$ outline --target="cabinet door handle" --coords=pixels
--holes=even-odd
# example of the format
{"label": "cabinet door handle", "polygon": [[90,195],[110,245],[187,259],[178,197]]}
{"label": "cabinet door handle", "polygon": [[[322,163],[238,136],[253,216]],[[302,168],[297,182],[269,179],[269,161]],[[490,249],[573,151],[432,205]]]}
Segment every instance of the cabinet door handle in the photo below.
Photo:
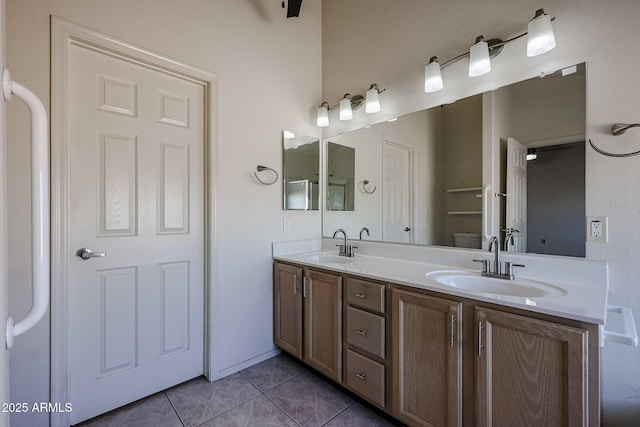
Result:
{"label": "cabinet door handle", "polygon": [[481,356],[482,350],[484,346],[482,340],[482,335],[484,327],[481,320],[478,323],[478,356]]}
{"label": "cabinet door handle", "polygon": [[361,380],[365,381],[366,379],[366,374],[364,373],[356,373],[355,376]]}
{"label": "cabinet door handle", "polygon": [[366,336],[366,331],[364,330],[355,330],[355,333],[362,336]]}
{"label": "cabinet door handle", "polygon": [[359,298],[364,299],[366,298],[366,295],[363,293],[356,293],[355,296]]}
{"label": "cabinet door handle", "polygon": [[456,338],[455,331],[456,318],[454,314],[450,314],[450,345],[453,349]]}
{"label": "cabinet door handle", "polygon": [[305,277],[304,279],[303,277],[303,297],[306,298],[308,294],[309,290],[308,291],[309,283],[312,280]]}
{"label": "cabinet door handle", "polygon": [[298,288],[297,280],[297,276],[295,273],[293,276],[293,292],[295,296],[297,293],[297,286]]}

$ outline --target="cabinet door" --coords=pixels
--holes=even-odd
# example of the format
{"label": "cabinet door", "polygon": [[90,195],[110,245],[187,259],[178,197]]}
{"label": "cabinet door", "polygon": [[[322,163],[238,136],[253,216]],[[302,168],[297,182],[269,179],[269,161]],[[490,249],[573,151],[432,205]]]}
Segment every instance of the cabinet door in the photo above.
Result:
{"label": "cabinet door", "polygon": [[404,290],[392,288],[392,407],[393,415],[402,421],[413,426],[462,426],[461,409],[462,380],[461,373],[462,353],[459,337],[461,337],[461,303]]}
{"label": "cabinet door", "polygon": [[342,320],[342,278],[339,276],[308,269],[304,302],[305,345],[304,360],[312,367],[335,381],[340,383],[342,364]]}
{"label": "cabinet door", "polygon": [[477,343],[476,376],[476,426],[588,426],[588,382],[587,345],[588,331],[491,309],[476,308]]}
{"label": "cabinet door", "polygon": [[303,277],[303,273],[302,268],[279,263],[274,263],[274,340],[276,345],[285,351],[299,358],[302,358],[302,288],[301,284]]}

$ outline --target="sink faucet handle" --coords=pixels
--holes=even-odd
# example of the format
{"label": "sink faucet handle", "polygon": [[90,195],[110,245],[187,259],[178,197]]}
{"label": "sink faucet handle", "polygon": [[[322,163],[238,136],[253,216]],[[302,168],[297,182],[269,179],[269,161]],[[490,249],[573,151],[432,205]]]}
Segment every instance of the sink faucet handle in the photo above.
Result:
{"label": "sink faucet handle", "polygon": [[355,255],[354,253],[354,249],[357,249],[358,247],[359,246],[349,245],[348,249],[349,255],[349,256],[353,257]]}
{"label": "sink faucet handle", "polygon": [[512,279],[514,277],[513,272],[513,268],[515,267],[519,267],[523,268],[526,266],[523,264],[519,264],[511,262],[507,262],[507,261],[504,263],[505,267],[505,275],[510,276],[511,276]]}
{"label": "sink faucet handle", "polygon": [[473,262],[477,262],[482,263],[482,273],[486,273],[488,272],[489,260],[487,259],[473,259]]}

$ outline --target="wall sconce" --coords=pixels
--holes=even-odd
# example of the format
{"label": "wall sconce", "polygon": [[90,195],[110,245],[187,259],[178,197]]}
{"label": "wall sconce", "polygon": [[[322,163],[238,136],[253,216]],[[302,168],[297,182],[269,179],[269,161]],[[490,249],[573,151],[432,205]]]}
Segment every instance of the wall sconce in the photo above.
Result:
{"label": "wall sconce", "polygon": [[353,119],[353,111],[359,109],[364,104],[366,113],[375,113],[380,111],[380,105],[379,94],[385,91],[385,89],[380,89],[376,83],[372,83],[366,92],[364,97],[360,95],[345,94],[338,104],[331,106],[325,101],[317,108],[317,127],[325,127],[329,126],[329,111],[339,108],[339,119],[344,121]]}
{"label": "wall sconce", "polygon": [[432,93],[441,90],[444,86],[441,69],[468,56],[469,64],[468,76],[474,77],[483,75],[491,71],[491,60],[500,53],[506,44],[527,35],[527,56],[531,57],[543,54],[555,48],[556,44],[553,29],[551,23],[554,18],[544,13],[544,9],[537,9],[534,18],[528,23],[528,31],[505,41],[498,39],[485,40],[483,35],[477,37],[475,43],[468,52],[463,53],[441,64],[440,65],[436,56],[431,57],[425,68],[425,92]]}

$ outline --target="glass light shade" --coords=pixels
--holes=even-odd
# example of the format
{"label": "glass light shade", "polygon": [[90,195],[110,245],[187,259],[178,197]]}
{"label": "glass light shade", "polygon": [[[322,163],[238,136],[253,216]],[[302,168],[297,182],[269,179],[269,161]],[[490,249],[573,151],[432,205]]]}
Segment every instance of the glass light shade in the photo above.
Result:
{"label": "glass light shade", "polygon": [[353,113],[351,105],[351,101],[349,98],[345,97],[340,101],[339,114],[339,119],[344,121],[345,120],[351,120],[353,117]]}
{"label": "glass light shade", "polygon": [[443,87],[443,82],[440,65],[437,61],[433,59],[426,65],[425,70],[425,87],[424,89],[426,93],[432,93],[441,90]]}
{"label": "glass light shade", "polygon": [[481,37],[470,49],[469,56],[469,69],[468,73],[469,77],[474,77],[483,75],[491,71],[491,66],[488,45]]}
{"label": "glass light shade", "polygon": [[553,30],[550,16],[541,12],[529,22],[528,27],[527,56],[530,57],[541,55],[555,48],[556,46],[555,36]]}
{"label": "glass light shade", "polygon": [[366,113],[375,113],[379,112],[381,108],[379,98],[379,93],[377,88],[373,87],[366,91],[366,100],[365,109]]}
{"label": "glass light shade", "polygon": [[317,126],[320,127],[325,127],[329,126],[329,120],[328,109],[326,105],[321,105],[317,110]]}

